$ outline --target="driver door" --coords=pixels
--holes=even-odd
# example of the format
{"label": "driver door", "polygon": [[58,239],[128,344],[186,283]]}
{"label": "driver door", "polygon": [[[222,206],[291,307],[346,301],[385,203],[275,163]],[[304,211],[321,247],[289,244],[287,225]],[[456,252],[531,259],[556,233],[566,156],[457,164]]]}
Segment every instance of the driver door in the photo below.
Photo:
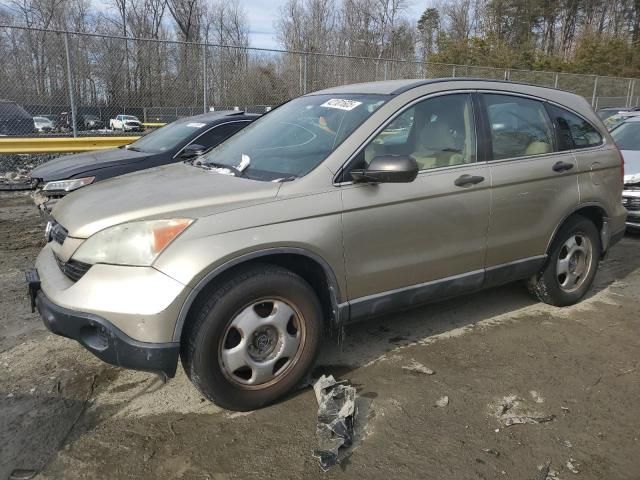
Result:
{"label": "driver door", "polygon": [[396,117],[357,154],[351,168],[362,168],[376,156],[384,154],[412,155],[416,160],[421,170],[414,182],[404,184],[384,183],[379,184],[347,183],[342,186],[344,244],[348,294],[352,318],[386,311],[480,288],[483,282],[490,200],[490,180],[487,164],[477,162],[476,121],[472,93],[456,93],[431,97],[409,106]]}

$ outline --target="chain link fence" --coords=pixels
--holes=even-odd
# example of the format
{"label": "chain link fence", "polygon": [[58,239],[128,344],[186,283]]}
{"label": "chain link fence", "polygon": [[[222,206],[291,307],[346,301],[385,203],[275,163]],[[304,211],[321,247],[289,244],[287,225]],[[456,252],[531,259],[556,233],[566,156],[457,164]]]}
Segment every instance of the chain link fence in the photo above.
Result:
{"label": "chain link fence", "polygon": [[582,95],[596,108],[639,106],[640,83],[634,79],[460,65],[454,65],[286,51],[148,39],[131,38],[0,25],[0,135],[91,135],[110,134],[118,124],[113,121],[119,115],[133,116],[149,126],[209,111],[234,109],[260,113],[291,98],[313,91],[341,84],[407,78],[467,77],[515,81],[563,89]]}

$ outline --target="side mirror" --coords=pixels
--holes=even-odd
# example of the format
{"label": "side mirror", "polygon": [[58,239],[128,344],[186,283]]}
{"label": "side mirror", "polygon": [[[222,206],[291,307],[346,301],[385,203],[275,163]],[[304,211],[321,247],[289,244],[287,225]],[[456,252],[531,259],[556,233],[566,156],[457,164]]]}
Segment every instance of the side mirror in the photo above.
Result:
{"label": "side mirror", "polygon": [[188,159],[197,157],[202,155],[206,152],[206,148],[204,146],[197,144],[191,144],[184,147],[184,148],[180,155],[180,158]]}
{"label": "side mirror", "polygon": [[355,182],[384,183],[410,183],[416,178],[419,170],[416,160],[412,157],[408,155],[384,155],[380,156],[376,156],[364,170],[355,170],[350,173]]}

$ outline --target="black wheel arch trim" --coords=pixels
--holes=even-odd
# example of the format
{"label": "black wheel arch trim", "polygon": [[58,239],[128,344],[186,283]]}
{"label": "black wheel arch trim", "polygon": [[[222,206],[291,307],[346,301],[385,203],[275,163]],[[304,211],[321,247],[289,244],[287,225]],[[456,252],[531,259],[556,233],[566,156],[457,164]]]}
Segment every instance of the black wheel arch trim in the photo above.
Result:
{"label": "black wheel arch trim", "polygon": [[[604,205],[599,202],[591,201],[589,202],[581,203],[567,213],[555,227],[547,243],[545,252],[549,253],[548,252],[559,230],[570,217],[575,214],[579,214],[579,212],[585,208],[592,207],[596,207],[603,211],[603,226],[602,230],[598,230],[601,235],[604,230],[606,225],[608,225],[609,214],[607,210]],[[606,251],[608,245],[603,244],[603,251]]]}
{"label": "black wheel arch trim", "polygon": [[182,331],[189,312],[195,300],[205,287],[218,276],[232,268],[253,260],[276,255],[289,254],[303,256],[319,264],[324,272],[328,285],[332,311],[332,324],[339,328],[348,312],[347,303],[340,303],[341,293],[337,278],[333,270],[327,261],[319,255],[301,247],[275,247],[255,251],[240,255],[210,270],[195,286],[188,295],[181,308],[174,328],[173,341],[181,342]]}

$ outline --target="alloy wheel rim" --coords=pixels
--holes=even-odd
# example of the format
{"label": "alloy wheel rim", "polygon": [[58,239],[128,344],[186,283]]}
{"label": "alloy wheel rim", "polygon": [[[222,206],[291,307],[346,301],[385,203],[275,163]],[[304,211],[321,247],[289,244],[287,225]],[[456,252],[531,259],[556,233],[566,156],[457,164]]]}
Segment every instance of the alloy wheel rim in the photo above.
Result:
{"label": "alloy wheel rim", "polygon": [[253,301],[241,308],[232,318],[227,327],[218,347],[218,359],[222,372],[228,380],[237,386],[247,389],[259,389],[268,387],[282,379],[299,358],[305,342],[306,330],[303,316],[295,306],[283,298],[271,297]]}
{"label": "alloy wheel rim", "polygon": [[558,255],[556,271],[557,280],[561,289],[566,292],[573,292],[579,289],[585,282],[590,272],[593,259],[593,248],[590,239],[585,235],[581,233],[575,233],[570,236],[562,246]]}

